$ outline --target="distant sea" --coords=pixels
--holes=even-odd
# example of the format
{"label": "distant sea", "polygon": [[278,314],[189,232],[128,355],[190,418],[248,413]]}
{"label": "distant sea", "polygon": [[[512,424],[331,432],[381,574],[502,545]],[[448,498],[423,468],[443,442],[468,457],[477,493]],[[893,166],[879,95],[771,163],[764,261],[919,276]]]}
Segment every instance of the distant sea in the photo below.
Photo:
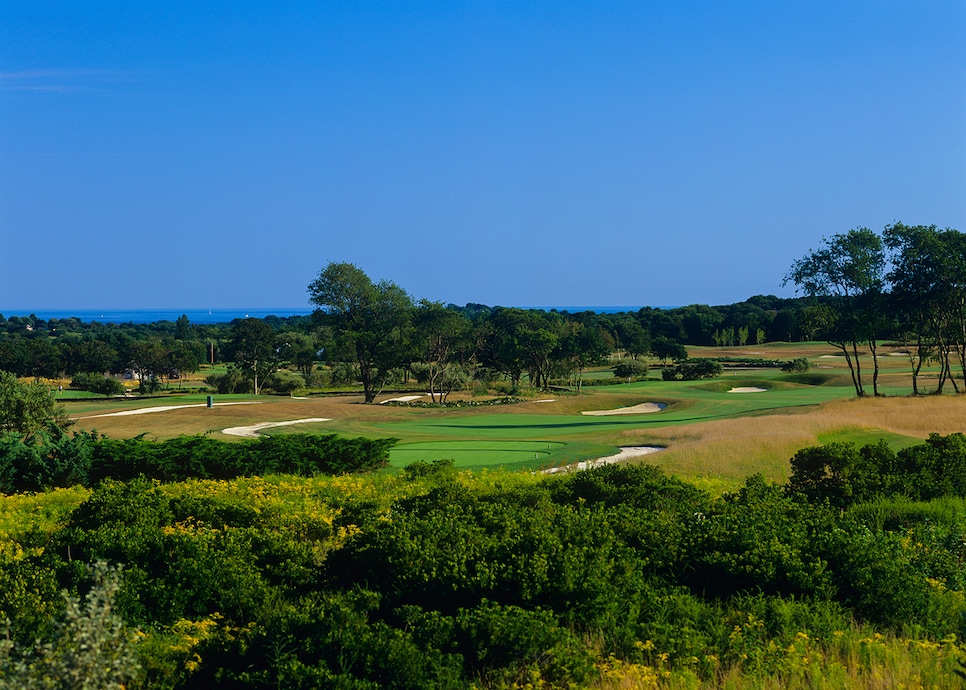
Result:
{"label": "distant sea", "polygon": [[[121,323],[151,323],[161,321],[175,321],[184,313],[192,324],[228,323],[235,319],[252,317],[263,318],[269,316],[286,317],[310,315],[313,310],[307,307],[299,308],[255,309],[134,309],[127,310],[13,309],[8,310],[0,309],[0,313],[5,317],[34,315],[42,320],[76,318],[84,322]],[[633,306],[538,306],[520,308],[574,313],[588,311],[603,313],[635,312],[641,307]],[[657,307],[663,309],[672,307]]]}
{"label": "distant sea", "polygon": [[87,310],[56,309],[52,310],[40,309],[36,310],[22,309],[0,310],[3,317],[34,315],[42,320],[76,318],[84,322],[121,323],[151,323],[161,321],[176,321],[182,314],[186,315],[192,324],[202,324],[228,323],[235,319],[251,317],[264,318],[268,316],[286,317],[312,314],[312,309],[304,307],[300,308],[257,309],[167,309]]}

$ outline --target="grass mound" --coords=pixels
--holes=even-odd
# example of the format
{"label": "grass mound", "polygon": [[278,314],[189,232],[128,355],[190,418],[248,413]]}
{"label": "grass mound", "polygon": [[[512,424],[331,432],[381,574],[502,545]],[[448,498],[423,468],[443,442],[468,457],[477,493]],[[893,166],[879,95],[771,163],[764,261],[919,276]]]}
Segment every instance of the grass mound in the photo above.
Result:
{"label": "grass mound", "polygon": [[794,373],[782,375],[779,379],[786,382],[812,386],[839,386],[852,385],[848,376],[841,374],[810,372],[808,373]]}
{"label": "grass mound", "polygon": [[770,379],[735,377],[723,377],[723,378],[693,386],[697,389],[712,392],[728,392],[734,388],[761,388],[767,391],[776,388],[775,381]]}

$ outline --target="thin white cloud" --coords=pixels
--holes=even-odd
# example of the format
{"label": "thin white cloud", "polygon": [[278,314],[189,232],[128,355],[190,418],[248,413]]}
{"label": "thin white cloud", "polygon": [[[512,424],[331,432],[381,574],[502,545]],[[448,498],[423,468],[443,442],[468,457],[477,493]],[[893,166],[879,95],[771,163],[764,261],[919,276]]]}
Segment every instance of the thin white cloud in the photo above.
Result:
{"label": "thin white cloud", "polygon": [[0,72],[0,90],[9,91],[25,91],[59,93],[63,94],[98,90],[106,84],[141,81],[136,73],[110,70],[70,69],[34,69],[10,72]]}

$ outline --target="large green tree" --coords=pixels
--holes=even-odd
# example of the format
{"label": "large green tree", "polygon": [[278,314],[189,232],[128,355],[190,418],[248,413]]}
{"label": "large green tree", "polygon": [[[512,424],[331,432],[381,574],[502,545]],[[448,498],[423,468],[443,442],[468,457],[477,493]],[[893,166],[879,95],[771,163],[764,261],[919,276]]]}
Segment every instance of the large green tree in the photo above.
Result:
{"label": "large green tree", "polygon": [[352,263],[328,263],[308,288],[311,303],[317,306],[316,318],[331,329],[333,340],[329,349],[329,355],[357,362],[366,403],[372,403],[378,391],[393,369],[406,363],[413,311],[413,300],[402,288],[390,281],[373,282],[366,273]]}
{"label": "large green tree", "polygon": [[829,343],[840,349],[847,360],[857,396],[866,396],[859,351],[867,348],[872,356],[874,368],[873,381],[874,394],[878,395],[878,360],[877,339],[883,334],[884,322],[883,291],[885,279],[885,255],[882,239],[868,228],[857,228],[843,234],[837,234],[823,240],[823,245],[794,263],[782,284],[792,282],[808,296],[822,298],[835,308],[835,320],[828,334]]}
{"label": "large green tree", "polygon": [[450,385],[459,381],[461,377],[457,375],[461,371],[467,354],[471,348],[470,332],[471,326],[469,319],[457,310],[444,307],[441,303],[421,300],[415,310],[414,350],[418,358],[425,364],[430,393],[433,402],[443,402],[449,391]]}
{"label": "large green tree", "polygon": [[239,367],[244,377],[252,381],[254,394],[259,394],[259,383],[277,369],[278,365],[274,331],[268,323],[258,318],[247,318],[237,320],[232,324],[229,354]]}
{"label": "large green tree", "polygon": [[891,252],[892,269],[888,275],[892,285],[893,302],[902,319],[902,334],[907,342],[912,370],[914,394],[920,394],[919,377],[923,364],[931,359],[941,364],[936,392],[941,393],[946,380],[958,386],[951,369],[951,354],[956,351],[960,366],[966,376],[966,242],[962,233],[951,229],[939,230],[934,226],[906,226],[900,222],[886,227],[884,239]]}
{"label": "large green tree", "polygon": [[606,342],[603,331],[595,315],[587,314],[580,320],[573,320],[563,323],[557,354],[568,374],[573,388],[579,392],[582,388],[582,375],[586,368],[603,364],[611,351]]}

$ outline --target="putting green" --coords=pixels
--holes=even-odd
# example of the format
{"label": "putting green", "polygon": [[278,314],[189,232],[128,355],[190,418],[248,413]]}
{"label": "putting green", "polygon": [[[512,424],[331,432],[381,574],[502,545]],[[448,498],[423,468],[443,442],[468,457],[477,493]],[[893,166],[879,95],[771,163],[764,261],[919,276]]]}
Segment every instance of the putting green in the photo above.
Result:
{"label": "putting green", "polygon": [[559,463],[564,456],[568,443],[545,441],[438,441],[436,442],[421,442],[399,445],[391,451],[390,464],[395,467],[403,467],[417,461],[431,462],[436,460],[453,459],[459,468],[476,468],[506,466],[526,466],[543,467]]}

